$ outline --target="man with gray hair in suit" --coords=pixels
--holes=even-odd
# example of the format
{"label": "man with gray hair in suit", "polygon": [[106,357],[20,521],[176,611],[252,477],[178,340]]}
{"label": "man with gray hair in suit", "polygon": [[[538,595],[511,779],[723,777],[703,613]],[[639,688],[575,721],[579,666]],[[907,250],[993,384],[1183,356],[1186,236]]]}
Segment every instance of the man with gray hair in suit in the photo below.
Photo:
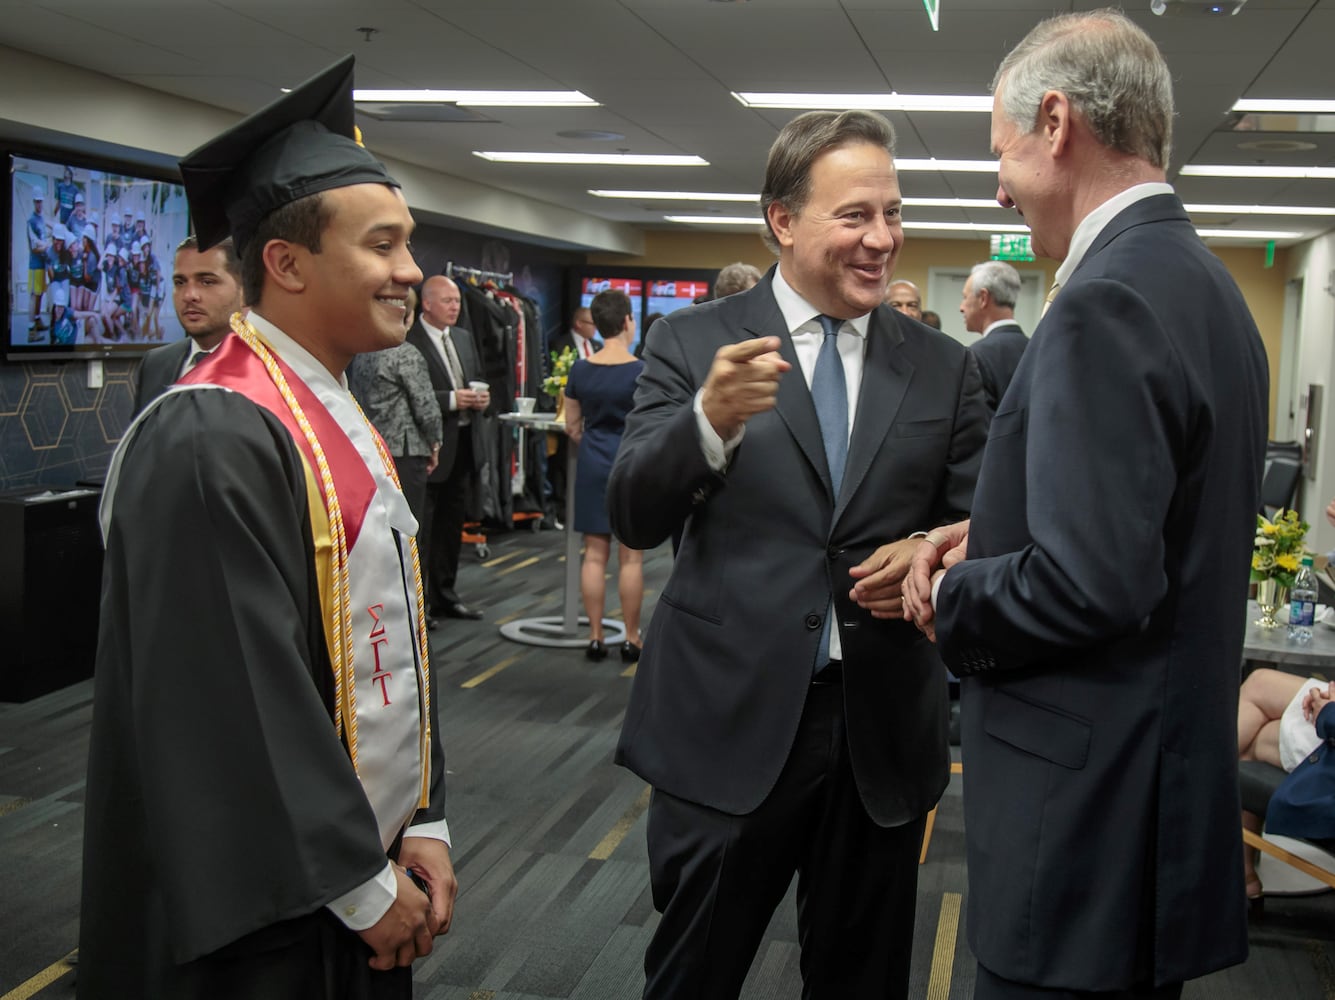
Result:
{"label": "man with gray hair in suit", "polygon": [[995,412],[1028,343],[1028,339],[1014,317],[1014,309],[1021,287],[1021,278],[1015,267],[1000,261],[987,261],[974,266],[964,286],[960,310],[968,332],[981,334],[981,339],[970,345],[978,361],[984,388],[990,409]]}

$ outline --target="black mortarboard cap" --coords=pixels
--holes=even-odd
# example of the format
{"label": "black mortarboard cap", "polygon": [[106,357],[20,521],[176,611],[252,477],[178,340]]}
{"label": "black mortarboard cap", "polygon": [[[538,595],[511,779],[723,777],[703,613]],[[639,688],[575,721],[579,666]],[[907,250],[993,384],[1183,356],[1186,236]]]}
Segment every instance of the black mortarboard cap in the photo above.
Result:
{"label": "black mortarboard cap", "polygon": [[362,183],[381,183],[399,186],[375,157],[356,141],[353,95],[353,55],[348,55],[179,161],[200,249],[211,248],[230,234],[240,253],[262,220],[273,210],[314,193]]}

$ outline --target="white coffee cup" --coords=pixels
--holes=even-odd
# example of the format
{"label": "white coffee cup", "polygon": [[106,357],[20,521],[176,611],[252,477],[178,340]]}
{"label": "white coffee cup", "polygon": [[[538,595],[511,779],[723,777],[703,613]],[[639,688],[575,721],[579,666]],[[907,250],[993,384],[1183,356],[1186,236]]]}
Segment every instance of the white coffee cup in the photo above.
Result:
{"label": "white coffee cup", "polygon": [[468,383],[468,388],[475,392],[485,392],[489,391],[489,382],[478,380],[473,380]]}
{"label": "white coffee cup", "polygon": [[519,397],[515,399],[515,409],[518,414],[525,415],[530,415],[534,412],[536,401],[536,397]]}

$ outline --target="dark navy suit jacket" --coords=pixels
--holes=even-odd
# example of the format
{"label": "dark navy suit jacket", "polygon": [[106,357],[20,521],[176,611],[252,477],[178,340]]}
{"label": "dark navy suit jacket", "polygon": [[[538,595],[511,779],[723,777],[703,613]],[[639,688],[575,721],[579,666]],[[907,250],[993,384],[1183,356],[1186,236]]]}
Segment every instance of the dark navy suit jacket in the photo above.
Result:
{"label": "dark navy suit jacket", "polygon": [[966,561],[946,572],[937,597],[937,636],[945,661],[962,679],[962,730],[969,879],[969,939],[979,963],[1004,978],[1051,988],[1100,991],[1193,978],[1245,959],[1247,943],[1238,810],[1236,719],[1245,602],[1267,432],[1268,380],[1265,351],[1245,301],[1219,259],[1202,244],[1175,194],[1135,202],[1107,224],[1063,287],[1033,336],[992,424],[975,500]]}

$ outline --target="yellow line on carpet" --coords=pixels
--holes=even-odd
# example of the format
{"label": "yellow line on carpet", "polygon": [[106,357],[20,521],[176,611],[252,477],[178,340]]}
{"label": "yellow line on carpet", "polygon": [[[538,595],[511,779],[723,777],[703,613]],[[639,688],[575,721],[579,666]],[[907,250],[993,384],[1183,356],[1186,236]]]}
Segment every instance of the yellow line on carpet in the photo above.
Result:
{"label": "yellow line on carpet", "polygon": [[26,1000],[47,987],[71,971],[74,967],[72,960],[78,955],[76,949],[55,963],[40,972],[13,990],[1,996],[0,1000]]}
{"label": "yellow line on carpet", "polygon": [[633,663],[627,667],[621,672],[620,676],[629,678],[633,678],[636,674],[638,662]]}
{"label": "yellow line on carpet", "polygon": [[541,556],[533,556],[528,559],[508,567],[498,572],[497,576],[502,576],[527,567],[532,565],[540,561]]}
{"label": "yellow line on carpet", "polygon": [[956,949],[957,934],[962,896],[958,893],[946,892],[943,896],[926,996],[926,1000],[947,1000],[949,995]]}
{"label": "yellow line on carpet", "polygon": [[956,761],[950,763],[950,774],[963,774],[963,769],[962,762]]}
{"label": "yellow line on carpet", "polygon": [[592,860],[607,860],[627,835],[638,818],[648,807],[651,795],[651,787],[646,785],[642,792],[631,806],[588,856]]}
{"label": "yellow line on carpet", "polygon": [[499,565],[524,553],[527,549],[520,549],[484,562],[480,564],[487,569]]}
{"label": "yellow line on carpet", "polygon": [[29,804],[31,800],[27,798],[17,798],[9,802],[0,803],[0,818],[18,810]]}
{"label": "yellow line on carpet", "polygon": [[518,660],[519,655],[504,660],[461,684],[461,688],[468,689],[474,688],[497,674]]}

